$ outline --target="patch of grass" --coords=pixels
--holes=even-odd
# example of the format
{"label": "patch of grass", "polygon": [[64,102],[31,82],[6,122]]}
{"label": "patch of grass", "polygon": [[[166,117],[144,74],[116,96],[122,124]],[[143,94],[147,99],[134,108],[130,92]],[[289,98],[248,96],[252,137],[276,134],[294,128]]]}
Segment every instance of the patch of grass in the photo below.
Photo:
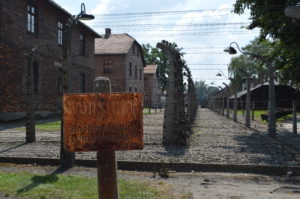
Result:
{"label": "patch of grass", "polygon": [[289,115],[283,116],[281,117],[276,120],[276,122],[282,123],[283,122],[287,121],[288,120],[292,120],[292,116],[293,118],[292,114],[287,114]]}
{"label": "patch of grass", "polygon": [[[26,199],[61,199],[65,198],[80,199],[89,199],[98,198],[97,179],[79,176],[55,175],[35,175],[27,173],[0,173],[0,192],[6,195],[15,196]],[[174,196],[171,191],[171,187],[166,184],[153,183],[137,181],[128,181],[120,178],[119,183],[119,193],[121,199],[174,199]],[[178,198],[187,199],[187,195],[183,195]]]}
{"label": "patch of grass", "polygon": [[[254,119],[264,124],[268,124],[266,123],[268,122],[261,119],[261,114],[267,114],[268,111],[266,110],[255,110],[254,113]],[[291,120],[293,116],[291,115],[293,114],[289,114],[285,116],[283,116],[281,117],[276,119],[276,122],[280,123],[284,122],[288,120]],[[238,110],[238,112],[237,113],[241,115],[242,115],[242,110]],[[251,112],[251,118],[252,116],[252,110]],[[246,114],[245,112],[244,114]]]}
{"label": "patch of grass", "polygon": [[[254,119],[259,121],[263,121],[261,119],[261,114],[263,114],[267,113],[267,110],[255,110],[254,113]],[[238,110],[237,113],[240,115],[242,115],[243,110],[242,112],[242,110]],[[251,116],[252,118],[252,110],[250,114]],[[244,116],[246,113],[246,111],[244,111]]]}
{"label": "patch of grass", "polygon": [[39,124],[35,124],[37,125],[35,126],[37,130],[46,131],[60,131],[61,126],[61,122],[60,120],[58,121],[52,122],[48,122]]}
{"label": "patch of grass", "polygon": [[[60,131],[61,127],[61,122],[59,119],[58,121],[50,122],[40,123],[36,123],[35,128],[37,129],[35,130],[42,131]],[[25,131],[26,128],[24,127],[19,127],[21,128],[17,128],[17,130]]]}
{"label": "patch of grass", "polygon": [[[144,107],[143,112],[144,115],[153,114],[155,113],[155,109],[152,108],[151,107],[149,112],[149,108],[145,108]],[[157,113],[161,110],[158,109],[156,109],[156,113]]]}

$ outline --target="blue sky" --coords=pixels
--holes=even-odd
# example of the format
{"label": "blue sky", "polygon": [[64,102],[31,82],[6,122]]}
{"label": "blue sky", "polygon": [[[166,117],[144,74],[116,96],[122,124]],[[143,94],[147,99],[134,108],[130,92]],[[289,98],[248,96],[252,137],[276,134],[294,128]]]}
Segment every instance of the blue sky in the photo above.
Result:
{"label": "blue sky", "polygon": [[[187,53],[184,57],[192,71],[193,78],[198,81],[203,79],[208,83],[213,83],[216,85],[222,85],[222,82],[229,82],[223,77],[217,77],[216,75],[220,70],[227,76],[227,65],[230,61],[231,56],[223,53],[223,49],[233,41],[239,43],[241,47],[246,45],[258,35],[258,30],[250,31],[239,28],[249,22],[247,13],[241,16],[232,13],[232,6],[235,0],[212,0],[208,1],[200,0],[133,0],[91,0],[87,1],[79,0],[54,0],[61,6],[73,14],[78,14],[80,10],[80,4],[84,1],[87,12],[95,15],[96,19],[87,24],[101,34],[104,34],[104,29],[108,27],[112,29],[112,33],[127,33],[134,37],[140,44],[150,43],[153,47],[158,42],[164,39],[171,42],[175,42]],[[154,14],[130,16],[126,15],[114,16],[110,16],[107,14],[128,13],[143,13],[145,12],[159,12]],[[189,12],[183,13],[174,13],[167,14],[166,11],[181,11],[183,10],[189,10]],[[193,13],[192,10],[198,10]]]}

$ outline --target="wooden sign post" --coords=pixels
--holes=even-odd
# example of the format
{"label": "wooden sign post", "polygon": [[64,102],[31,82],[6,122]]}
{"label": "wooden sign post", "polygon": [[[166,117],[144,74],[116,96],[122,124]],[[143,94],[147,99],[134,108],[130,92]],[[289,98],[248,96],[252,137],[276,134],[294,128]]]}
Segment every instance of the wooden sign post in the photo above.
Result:
{"label": "wooden sign post", "polygon": [[116,171],[115,150],[132,150],[143,149],[143,122],[142,97],[142,93],[123,93],[117,94],[103,93],[101,94],[68,94],[64,95],[64,131],[65,149],[69,151],[97,151],[98,176],[99,196],[100,199],[118,199],[117,176]]}

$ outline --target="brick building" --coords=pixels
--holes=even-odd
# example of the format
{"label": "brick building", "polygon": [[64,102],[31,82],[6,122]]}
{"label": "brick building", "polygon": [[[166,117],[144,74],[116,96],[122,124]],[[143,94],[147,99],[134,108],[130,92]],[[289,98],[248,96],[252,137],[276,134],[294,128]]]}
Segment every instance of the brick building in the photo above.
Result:
{"label": "brick building", "polygon": [[161,98],[162,92],[161,92],[159,80],[157,76],[157,65],[146,65],[146,67],[144,69],[144,106],[147,107],[156,108],[161,106]]}
{"label": "brick building", "polygon": [[[37,47],[38,53],[33,65],[33,84],[35,103],[35,109],[40,115],[57,113],[60,108],[61,95],[60,78],[62,74],[62,42],[62,38],[64,25],[71,16],[68,12],[51,0],[0,0],[0,25],[1,29],[0,34],[0,94],[0,120],[20,119],[25,116],[26,104],[26,73],[26,66],[28,58],[28,54],[32,48]],[[92,86],[94,75],[94,41],[99,35],[80,21],[78,24],[73,26],[71,42],[72,42],[71,51],[72,62],[71,73],[71,92],[87,92],[92,91]]]}
{"label": "brick building", "polygon": [[141,45],[133,38],[127,34],[111,34],[111,29],[106,28],[104,38],[99,38],[95,40],[95,74],[97,78],[99,76],[110,77],[112,92],[143,92],[144,88],[144,70],[145,62],[143,53]]}

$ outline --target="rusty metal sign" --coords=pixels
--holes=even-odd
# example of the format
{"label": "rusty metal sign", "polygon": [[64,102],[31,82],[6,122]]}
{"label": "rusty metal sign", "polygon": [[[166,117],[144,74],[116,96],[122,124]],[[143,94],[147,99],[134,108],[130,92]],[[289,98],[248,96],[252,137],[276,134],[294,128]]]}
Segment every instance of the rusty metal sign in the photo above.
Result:
{"label": "rusty metal sign", "polygon": [[117,150],[127,150],[142,149],[144,145],[143,140],[143,122],[142,99],[142,93],[106,93],[104,94],[65,94],[63,98],[64,114],[64,137],[65,149],[69,151],[97,151],[102,149]]}

